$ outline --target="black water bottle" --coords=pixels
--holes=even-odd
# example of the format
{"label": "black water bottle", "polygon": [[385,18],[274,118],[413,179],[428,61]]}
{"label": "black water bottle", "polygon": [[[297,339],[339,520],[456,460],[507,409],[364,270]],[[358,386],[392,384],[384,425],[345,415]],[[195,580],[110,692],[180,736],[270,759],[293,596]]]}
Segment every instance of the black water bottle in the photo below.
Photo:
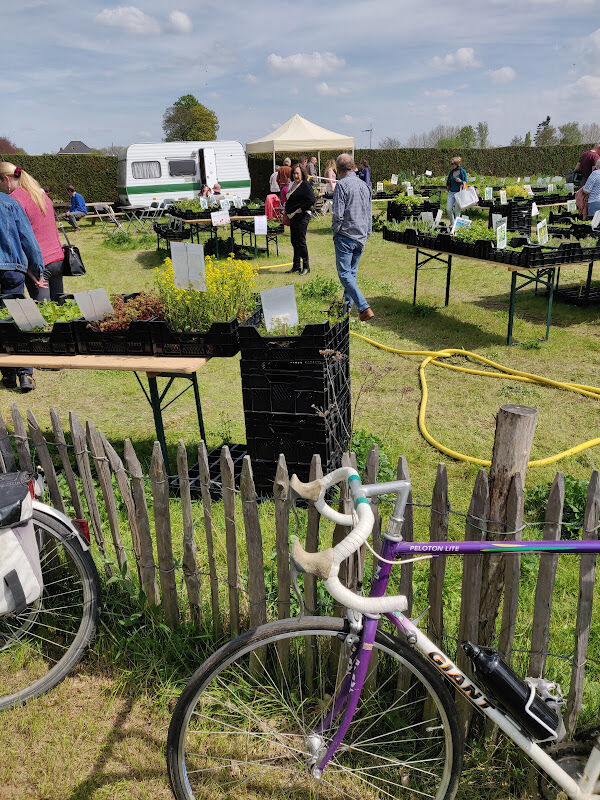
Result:
{"label": "black water bottle", "polygon": [[467,641],[462,644],[464,651],[472,662],[479,681],[497,703],[501,706],[528,732],[537,740],[547,739],[555,734],[560,724],[558,716],[536,692],[530,705],[531,686],[524,681],[507,665],[502,661],[497,652],[491,648],[478,646]]}

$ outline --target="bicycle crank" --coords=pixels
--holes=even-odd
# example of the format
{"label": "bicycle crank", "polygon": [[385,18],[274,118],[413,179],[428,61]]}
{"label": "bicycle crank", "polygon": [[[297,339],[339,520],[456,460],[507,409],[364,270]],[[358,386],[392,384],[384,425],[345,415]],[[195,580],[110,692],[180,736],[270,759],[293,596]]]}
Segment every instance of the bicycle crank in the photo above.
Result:
{"label": "bicycle crank", "polygon": [[[562,742],[546,747],[545,751],[570,777],[577,781],[581,778],[593,745],[593,740],[579,742],[575,741]],[[546,774],[538,774],[538,788],[540,796],[545,800],[557,800],[566,796]],[[594,788],[595,793],[600,793],[600,782]]]}

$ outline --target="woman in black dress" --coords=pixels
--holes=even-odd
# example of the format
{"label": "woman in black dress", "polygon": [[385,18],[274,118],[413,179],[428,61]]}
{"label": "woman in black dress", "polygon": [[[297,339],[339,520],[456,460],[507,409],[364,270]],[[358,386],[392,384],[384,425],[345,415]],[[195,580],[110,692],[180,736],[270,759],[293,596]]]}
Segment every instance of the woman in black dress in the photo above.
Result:
{"label": "woman in black dress", "polygon": [[311,215],[311,211],[315,203],[315,198],[312,186],[307,179],[307,174],[304,168],[297,163],[292,169],[291,178],[292,182],[287,195],[285,205],[285,213],[289,219],[290,229],[290,236],[293,249],[293,266],[290,272],[306,275],[310,272],[308,251],[306,243],[306,234]]}

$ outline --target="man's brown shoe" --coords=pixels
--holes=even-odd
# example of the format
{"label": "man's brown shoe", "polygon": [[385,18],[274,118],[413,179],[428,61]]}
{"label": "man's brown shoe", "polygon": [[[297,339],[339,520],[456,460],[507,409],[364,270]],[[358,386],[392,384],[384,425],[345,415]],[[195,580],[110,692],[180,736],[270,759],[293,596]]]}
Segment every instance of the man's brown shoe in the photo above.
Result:
{"label": "man's brown shoe", "polygon": [[370,307],[368,307],[359,313],[359,320],[362,321],[366,321],[374,317],[374,313]]}

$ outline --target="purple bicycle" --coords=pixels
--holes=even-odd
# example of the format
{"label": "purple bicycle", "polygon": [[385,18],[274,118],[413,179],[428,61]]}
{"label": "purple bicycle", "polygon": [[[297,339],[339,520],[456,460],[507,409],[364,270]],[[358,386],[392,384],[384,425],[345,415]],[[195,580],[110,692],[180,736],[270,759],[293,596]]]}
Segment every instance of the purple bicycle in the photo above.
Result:
{"label": "purple bicycle", "polygon": [[[266,624],[224,645],[195,672],[175,706],[168,734],[167,761],[171,786],[178,800],[262,798],[325,798],[329,800],[382,800],[386,798],[430,798],[450,800],[456,796],[462,766],[464,742],[454,698],[460,693],[502,730],[545,774],[541,786],[544,797],[556,797],[560,789],[572,800],[600,800],[600,738],[597,731],[575,756],[560,758],[552,748],[566,737],[560,709],[561,687],[543,680],[521,679],[491,650],[466,641],[463,646],[473,664],[476,680],[471,679],[404,614],[406,597],[385,595],[391,570],[399,559],[454,553],[506,551],[600,552],[599,541],[420,543],[403,541],[400,533],[410,485],[405,480],[364,486],[353,468],[341,468],[307,485],[292,477],[291,488],[331,521],[353,528],[342,542],[320,553],[306,553],[297,540],[292,547],[292,571],[322,578],[328,593],[347,610],[344,618],[302,616]],[[367,598],[350,591],[338,579],[339,566],[368,540],[374,521],[368,498],[391,493],[397,495]],[[325,503],[326,490],[346,480],[356,510],[351,516],[338,512]],[[400,636],[392,636],[378,626],[382,615],[394,625]]]}

